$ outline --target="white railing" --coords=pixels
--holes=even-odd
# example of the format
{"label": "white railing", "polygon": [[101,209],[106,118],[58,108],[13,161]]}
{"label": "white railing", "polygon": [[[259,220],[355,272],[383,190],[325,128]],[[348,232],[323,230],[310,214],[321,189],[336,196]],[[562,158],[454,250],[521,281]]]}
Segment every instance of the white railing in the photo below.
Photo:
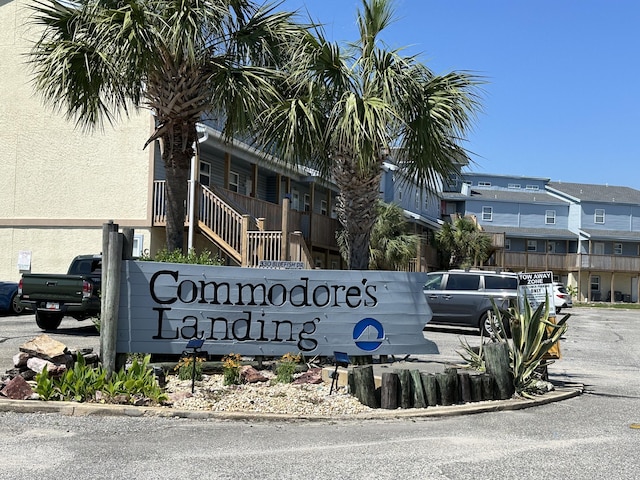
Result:
{"label": "white railing", "polygon": [[[288,251],[283,253],[283,231],[268,231],[258,230],[258,222],[251,216],[241,214],[207,187],[199,186],[199,202],[196,211],[202,232],[223,249],[241,265],[251,267],[258,267],[261,260],[279,261],[283,260],[304,262],[305,268],[312,268],[311,255],[302,236],[299,232],[289,234]],[[166,189],[164,181],[154,181],[153,218],[154,225],[166,225]]]}

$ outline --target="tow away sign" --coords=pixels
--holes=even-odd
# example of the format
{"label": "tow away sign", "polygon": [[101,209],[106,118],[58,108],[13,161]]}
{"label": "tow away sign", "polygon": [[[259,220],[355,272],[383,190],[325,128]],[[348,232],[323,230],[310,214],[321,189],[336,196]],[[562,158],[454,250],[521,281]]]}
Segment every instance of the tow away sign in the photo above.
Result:
{"label": "tow away sign", "polygon": [[549,299],[549,316],[556,316],[555,307],[555,303],[553,297],[553,274],[550,270],[545,272],[523,273],[518,273],[518,299],[520,308],[523,309],[524,305],[524,299],[525,295],[531,306],[534,311],[540,304],[544,304],[547,298]]}

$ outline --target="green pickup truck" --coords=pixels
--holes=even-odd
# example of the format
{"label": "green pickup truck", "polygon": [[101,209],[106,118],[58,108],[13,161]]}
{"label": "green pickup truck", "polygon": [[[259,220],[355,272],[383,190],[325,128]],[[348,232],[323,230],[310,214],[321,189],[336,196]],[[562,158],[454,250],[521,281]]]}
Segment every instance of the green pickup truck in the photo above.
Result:
{"label": "green pickup truck", "polygon": [[44,330],[54,330],[58,328],[64,316],[68,315],[78,320],[84,320],[98,315],[100,311],[100,292],[102,261],[100,255],[82,255],[74,258],[69,267],[67,274],[23,274],[19,283],[18,292],[21,304],[27,309],[34,311],[37,325]]}

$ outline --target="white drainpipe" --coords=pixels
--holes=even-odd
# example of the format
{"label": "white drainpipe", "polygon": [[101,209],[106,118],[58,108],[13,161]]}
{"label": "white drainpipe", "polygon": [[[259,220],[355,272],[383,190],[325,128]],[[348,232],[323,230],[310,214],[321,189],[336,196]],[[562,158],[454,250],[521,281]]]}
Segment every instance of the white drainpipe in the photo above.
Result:
{"label": "white drainpipe", "polygon": [[189,213],[188,236],[188,253],[193,249],[194,228],[195,220],[196,174],[198,148],[199,150],[198,144],[205,142],[208,138],[208,133],[204,128],[199,125],[196,125],[197,134],[203,133],[202,137],[198,136],[197,141],[193,143],[194,154],[191,159],[189,186]]}

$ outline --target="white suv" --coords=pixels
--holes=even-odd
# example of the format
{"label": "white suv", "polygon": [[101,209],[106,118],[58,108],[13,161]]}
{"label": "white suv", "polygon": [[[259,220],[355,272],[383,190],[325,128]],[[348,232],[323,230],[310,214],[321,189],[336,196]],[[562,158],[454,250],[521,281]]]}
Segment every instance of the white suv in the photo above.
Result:
{"label": "white suv", "polygon": [[553,287],[553,296],[555,307],[556,313],[560,314],[562,308],[571,308],[573,305],[571,296],[566,289],[566,287],[561,283],[554,282]]}
{"label": "white suv", "polygon": [[427,274],[427,280],[424,286],[424,293],[433,313],[431,324],[437,324],[461,326],[479,328],[485,335],[489,335],[492,331],[488,313],[493,311],[492,298],[498,308],[507,309],[512,303],[517,301],[518,285],[518,278],[516,273],[495,272],[480,270],[449,270],[451,271],[433,272]]}

